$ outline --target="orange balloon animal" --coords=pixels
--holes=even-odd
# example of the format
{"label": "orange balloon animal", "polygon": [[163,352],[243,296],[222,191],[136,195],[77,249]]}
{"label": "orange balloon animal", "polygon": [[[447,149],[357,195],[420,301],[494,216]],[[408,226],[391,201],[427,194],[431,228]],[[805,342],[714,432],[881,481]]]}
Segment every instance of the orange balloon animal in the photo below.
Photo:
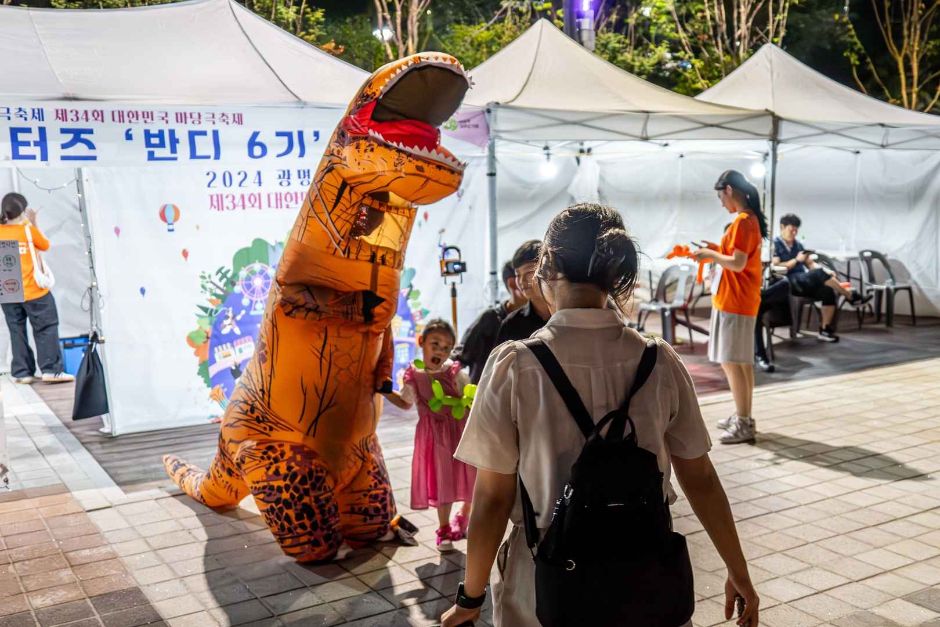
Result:
{"label": "orange balloon animal", "polygon": [[390,390],[392,361],[391,321],[395,313],[406,246],[419,205],[436,202],[458,190],[464,166],[440,146],[439,126],[455,112],[470,84],[461,66],[453,56],[425,52],[389,64],[376,71],[359,91],[333,135],[283,253],[265,311],[255,353],[238,382],[222,421],[218,452],[206,473],[173,455],[164,456],[165,469],[184,492],[209,507],[234,506],[250,493],[283,551],[301,562],[334,558],[344,543],[352,547],[390,536],[396,510],[389,479],[375,430],[383,407],[379,389]]}
{"label": "orange balloon animal", "polygon": [[[672,259],[678,257],[688,258],[695,260],[695,256],[691,251],[690,247],[686,245],[675,245],[672,250],[666,256],[667,259]],[[706,263],[711,263],[711,260],[705,260],[698,263],[696,282],[700,284],[704,282],[704,267]]]}

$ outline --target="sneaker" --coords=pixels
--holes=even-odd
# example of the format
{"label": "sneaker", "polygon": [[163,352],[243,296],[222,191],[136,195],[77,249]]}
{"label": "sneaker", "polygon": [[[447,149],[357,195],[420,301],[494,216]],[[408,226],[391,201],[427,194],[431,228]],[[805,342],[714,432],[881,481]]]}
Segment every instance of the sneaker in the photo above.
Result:
{"label": "sneaker", "polygon": [[765,356],[758,356],[756,359],[756,364],[762,371],[767,373],[771,373],[775,372],[775,365]]}
{"label": "sneaker", "polygon": [[43,373],[41,379],[43,383],[50,384],[54,384],[72,382],[75,380],[74,376],[64,372],[60,372],[55,374],[47,373]]}
{"label": "sneaker", "polygon": [[27,385],[32,384],[36,379],[32,376],[26,376],[22,377],[14,377],[13,380],[14,383]]}
{"label": "sneaker", "polygon": [[819,332],[817,338],[818,341],[830,343],[835,343],[839,341],[839,338],[831,327],[823,327]]}
{"label": "sneaker", "polygon": [[874,295],[873,293],[870,293],[863,295],[856,290],[852,289],[849,301],[850,304],[857,307],[865,304],[872,300]]}
{"label": "sneaker", "polygon": [[437,529],[436,534],[436,541],[437,549],[442,553],[450,552],[454,550],[454,547],[452,543],[451,530],[449,525]]}
{"label": "sneaker", "polygon": [[720,438],[721,444],[753,443],[755,441],[756,427],[756,423],[752,418],[736,417],[734,421],[725,431]]}
{"label": "sneaker", "polygon": [[736,418],[736,414],[732,414],[727,417],[719,420],[716,424],[717,428],[721,430],[725,430],[729,428],[734,422]]}
{"label": "sneaker", "polygon": [[334,561],[341,561],[346,559],[353,552],[353,548],[345,542],[342,542],[340,546],[338,547],[337,552],[332,559]]}
{"label": "sneaker", "polygon": [[450,523],[451,531],[451,540],[460,540],[466,537],[468,525],[468,518],[461,513],[455,514]]}

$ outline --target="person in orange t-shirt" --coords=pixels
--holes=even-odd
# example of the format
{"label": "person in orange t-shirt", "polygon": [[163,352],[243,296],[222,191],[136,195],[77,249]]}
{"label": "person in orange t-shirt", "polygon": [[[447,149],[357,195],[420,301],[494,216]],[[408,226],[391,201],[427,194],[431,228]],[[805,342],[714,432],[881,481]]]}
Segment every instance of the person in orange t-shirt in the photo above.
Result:
{"label": "person in orange t-shirt", "polygon": [[3,303],[2,308],[10,334],[13,357],[11,368],[15,383],[28,384],[33,382],[36,369],[36,359],[29,344],[26,327],[27,319],[32,329],[37,352],[42,381],[46,383],[60,383],[72,381],[73,377],[65,372],[59,342],[57,309],[54,297],[48,289],[40,287],[35,279],[32,254],[28,247],[27,228],[36,251],[47,251],[51,244],[36,225],[36,212],[28,207],[27,199],[18,193],[7,193],[0,202],[0,240],[17,240],[19,244],[25,303]]}
{"label": "person in orange t-shirt", "polygon": [[724,432],[719,441],[726,444],[753,442],[755,438],[756,424],[751,414],[754,380],[754,331],[761,298],[762,274],[761,252],[762,240],[768,236],[767,220],[761,210],[758,189],[739,172],[730,169],[720,176],[715,186],[722,206],[735,217],[724,233],[720,245],[713,245],[693,251],[698,261],[709,260],[715,263],[717,289],[713,286],[713,300],[708,353],[710,361],[720,364],[728,380],[736,406],[736,413],[718,423]]}

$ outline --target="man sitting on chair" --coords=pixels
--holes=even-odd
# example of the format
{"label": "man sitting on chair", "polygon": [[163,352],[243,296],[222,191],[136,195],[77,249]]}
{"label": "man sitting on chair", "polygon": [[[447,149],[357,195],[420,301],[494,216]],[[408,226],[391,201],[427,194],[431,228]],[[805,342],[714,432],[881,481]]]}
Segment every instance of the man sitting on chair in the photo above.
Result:
{"label": "man sitting on chair", "polygon": [[794,214],[786,214],[780,218],[780,235],[774,239],[773,265],[787,267],[787,278],[793,295],[822,301],[821,327],[818,336],[819,341],[835,342],[839,339],[832,325],[836,309],[837,295],[842,295],[853,305],[860,305],[871,299],[871,295],[863,296],[856,291],[847,289],[825,268],[815,263],[811,257],[812,251],[807,251],[796,238],[801,224],[800,218]]}

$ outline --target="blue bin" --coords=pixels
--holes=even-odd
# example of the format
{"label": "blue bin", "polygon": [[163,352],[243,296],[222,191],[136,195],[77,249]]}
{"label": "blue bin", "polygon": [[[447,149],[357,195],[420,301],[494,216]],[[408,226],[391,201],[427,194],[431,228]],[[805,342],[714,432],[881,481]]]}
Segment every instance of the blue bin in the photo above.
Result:
{"label": "blue bin", "polygon": [[89,344],[89,340],[88,336],[78,336],[80,337],[64,338],[60,338],[60,345],[62,352],[65,372],[72,375],[76,375],[85,351]]}

